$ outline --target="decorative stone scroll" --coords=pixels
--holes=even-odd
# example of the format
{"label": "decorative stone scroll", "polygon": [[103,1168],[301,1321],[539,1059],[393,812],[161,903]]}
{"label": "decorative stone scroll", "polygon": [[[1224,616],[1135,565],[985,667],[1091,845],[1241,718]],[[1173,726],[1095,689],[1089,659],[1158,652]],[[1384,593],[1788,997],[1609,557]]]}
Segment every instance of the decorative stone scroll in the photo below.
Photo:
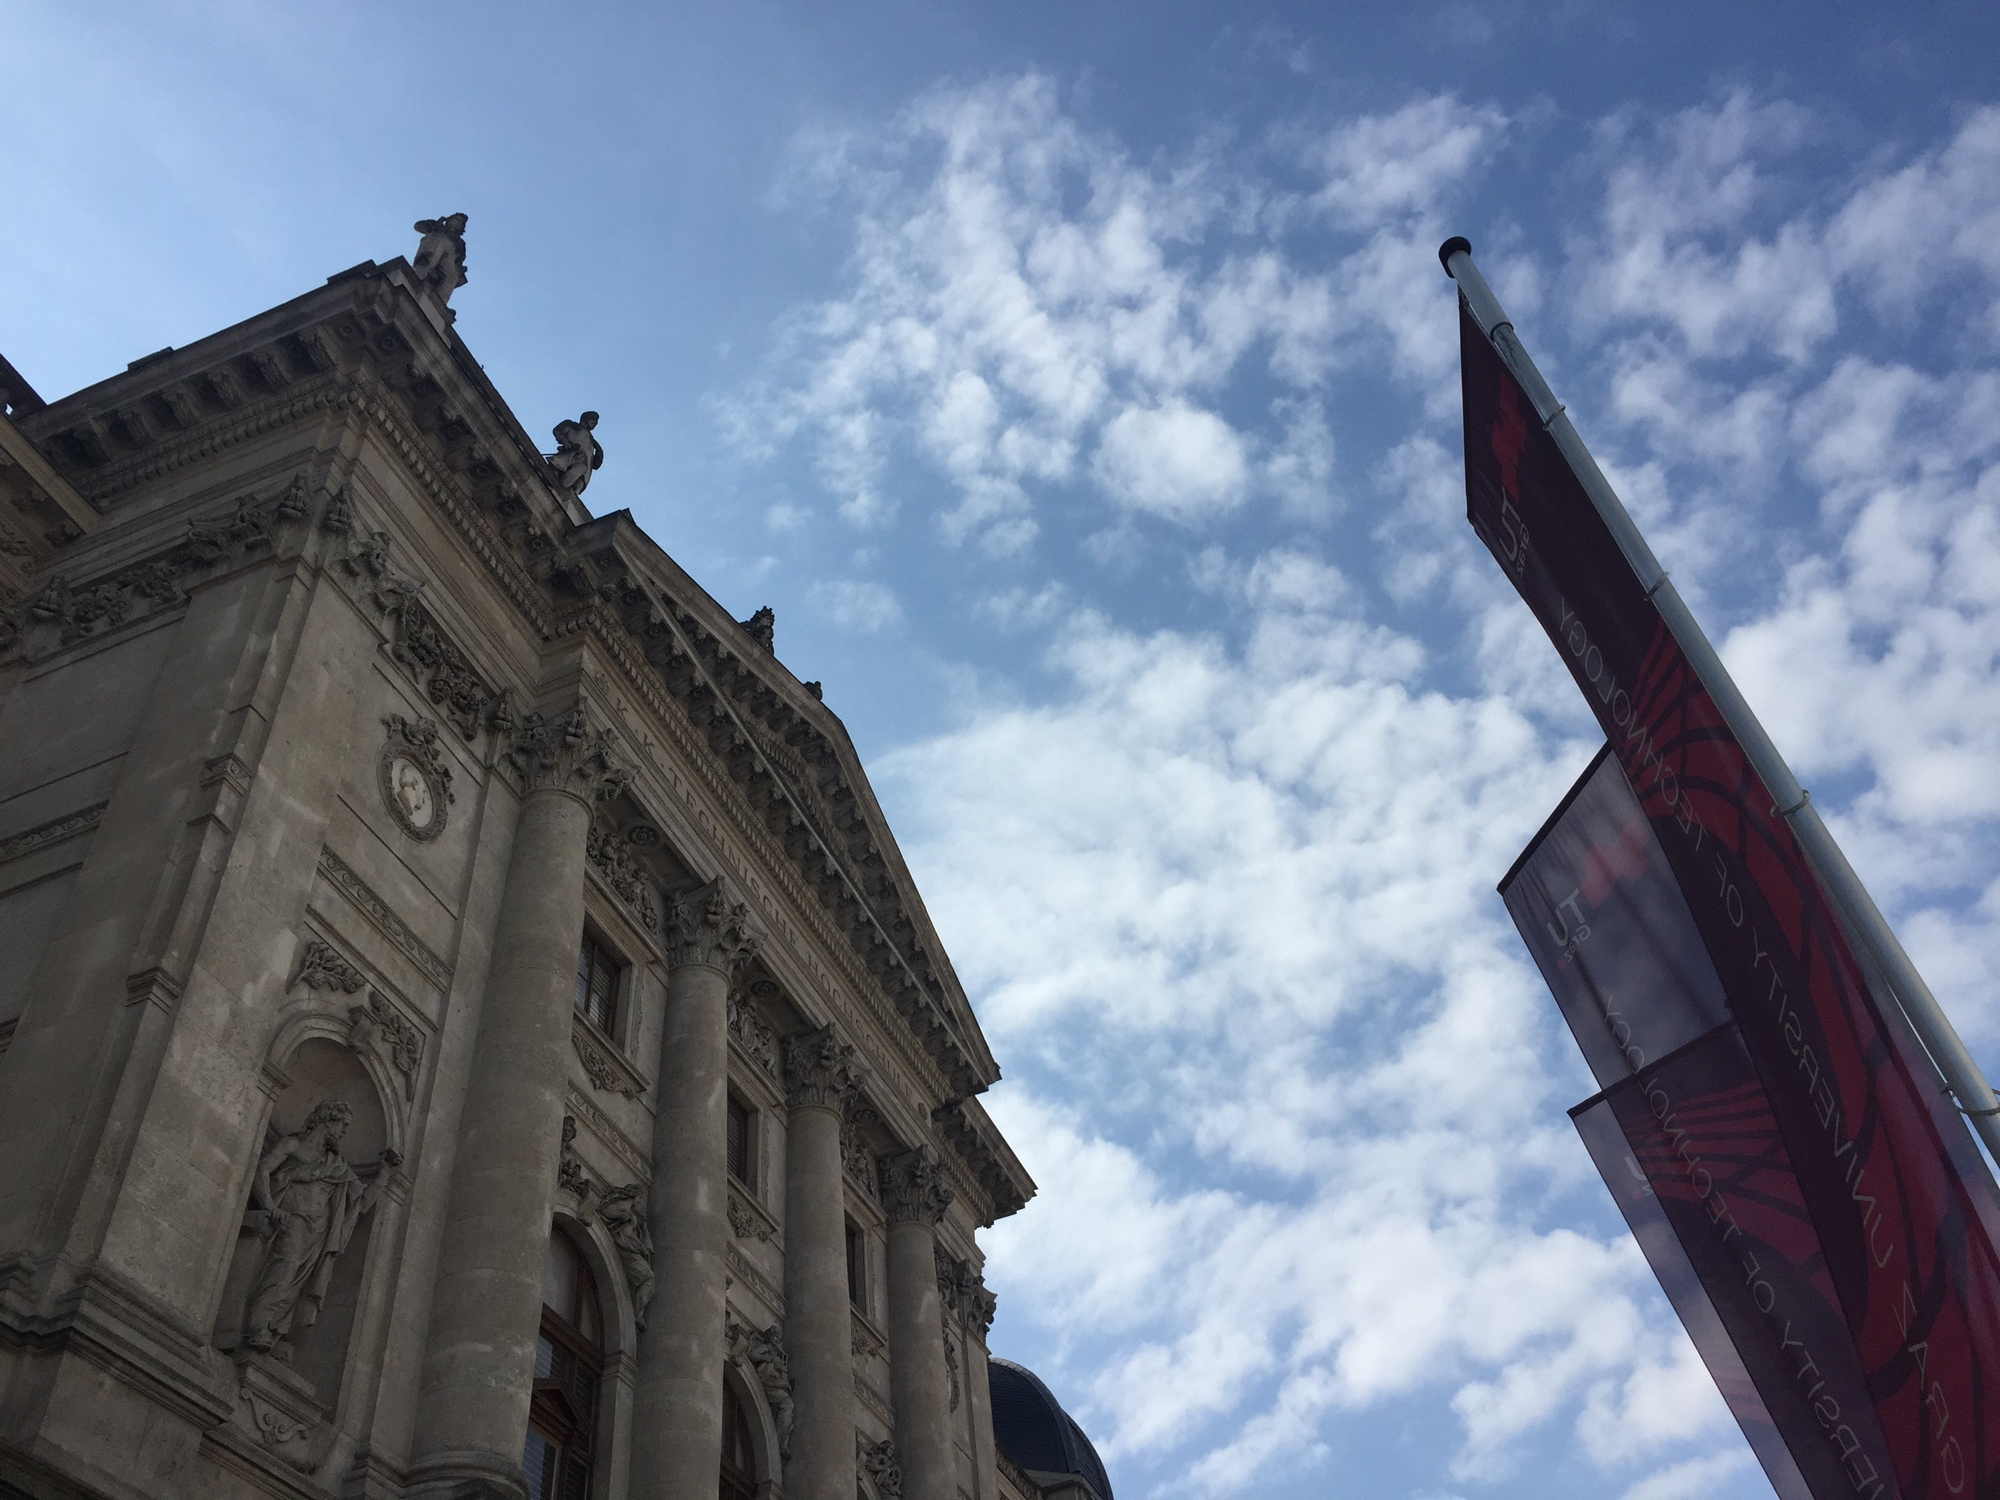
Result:
{"label": "decorative stone scroll", "polygon": [[308,939],[304,946],[300,968],[292,982],[292,987],[303,985],[315,990],[337,989],[350,994],[360,991],[366,983],[364,973],[345,959],[330,943],[317,939]]}
{"label": "decorative stone scroll", "polygon": [[349,1043],[358,1051],[374,1050],[388,1059],[402,1077],[406,1098],[412,1097],[424,1050],[424,1037],[417,1025],[402,1014],[380,990],[370,989],[366,1001],[349,1007]]}
{"label": "decorative stone scroll", "polygon": [[880,1500],[902,1500],[902,1474],[894,1443],[888,1439],[871,1443],[857,1433],[856,1449],[857,1465],[862,1473],[870,1479]]}
{"label": "decorative stone scroll", "polygon": [[626,1098],[637,1098],[644,1091],[609,1059],[602,1048],[585,1033],[582,1021],[572,1020],[572,1041],[584,1071],[593,1086],[601,1091],[615,1093]]}
{"label": "decorative stone scroll", "polygon": [[430,719],[411,719],[393,712],[382,719],[389,735],[378,760],[378,779],[385,804],[407,836],[420,841],[437,839],[446,825],[449,807],[456,799],[451,787],[453,773],[439,745],[438,725]]}
{"label": "decorative stone scroll", "polygon": [[851,1350],[855,1358],[859,1359],[886,1354],[887,1341],[860,1312],[850,1308],[851,1335]]}
{"label": "decorative stone scroll", "polygon": [[930,1146],[920,1145],[902,1151],[884,1154],[878,1159],[882,1199],[890,1223],[911,1222],[937,1224],[953,1202],[953,1192],[945,1183],[943,1170]]}
{"label": "decorative stone scroll", "polygon": [[647,1326],[648,1312],[655,1293],[654,1248],[647,1225],[643,1203],[647,1190],[643,1183],[635,1182],[607,1190],[599,1200],[598,1215],[616,1247],[633,1298],[636,1326],[642,1330]]}
{"label": "decorative stone scroll", "polygon": [[669,966],[699,965],[730,973],[754,954],[761,939],[751,928],[746,904],[730,901],[720,877],[673,898],[664,923]]}
{"label": "decorative stone scroll", "polygon": [[770,1241],[775,1235],[776,1225],[768,1216],[733,1189],[728,1194],[727,1215],[733,1237],[737,1239],[752,1239],[764,1242]]}
{"label": "decorative stone scroll", "polygon": [[581,708],[558,714],[523,713],[515,725],[503,760],[513,772],[525,795],[551,789],[598,800],[618,792],[630,779],[630,773],[615,766],[610,757],[612,737],[607,729],[590,730]]}
{"label": "decorative stone scroll", "polygon": [[820,1107],[842,1112],[855,1086],[854,1066],[855,1048],[841,1040],[831,1024],[787,1039],[785,1045],[785,1066],[788,1104],[793,1108]]}
{"label": "decorative stone scroll", "polygon": [[967,1312],[968,1320],[977,1322],[982,1334],[990,1332],[997,1310],[997,1296],[985,1284],[982,1277],[977,1279],[969,1297]]}

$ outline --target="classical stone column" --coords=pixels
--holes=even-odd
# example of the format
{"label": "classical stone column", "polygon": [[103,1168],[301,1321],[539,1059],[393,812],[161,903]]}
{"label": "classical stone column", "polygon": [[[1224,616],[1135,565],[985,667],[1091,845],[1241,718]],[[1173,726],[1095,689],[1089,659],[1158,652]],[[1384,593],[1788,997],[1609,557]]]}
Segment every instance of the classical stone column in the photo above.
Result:
{"label": "classical stone column", "polygon": [[541,1275],[555,1192],[576,959],[582,928],[586,838],[593,801],[622,785],[629,774],[611,767],[606,731],[590,732],[579,709],[559,715],[523,714],[504,759],[522,792],[461,1126],[421,1377],[413,1483],[461,1494],[521,1495],[520,1465],[542,1301]]}
{"label": "classical stone column", "polygon": [[757,947],[744,904],[730,902],[719,878],[675,901],[667,917],[669,973],[661,1045],[653,1138],[652,1229],[655,1244],[656,1292],[640,1342],[637,1383],[633,1404],[631,1493],[652,1500],[714,1500],[721,1453],[728,1193],[726,1181],[727,997],[732,973]]}
{"label": "classical stone column", "polygon": [[950,1424],[949,1388],[945,1364],[943,1316],[937,1276],[935,1227],[953,1200],[940,1165],[930,1147],[920,1146],[880,1157],[880,1181],[888,1222],[888,1323],[895,1436],[907,1496],[950,1497],[958,1492]]}
{"label": "classical stone column", "polygon": [[829,1026],[788,1039],[786,1049],[788,1104],[785,1252],[786,1329],[794,1384],[795,1422],[784,1487],[788,1500],[847,1500],[855,1494],[853,1341],[846,1260],[845,1197],[841,1127],[843,1106],[853,1087],[853,1051]]}

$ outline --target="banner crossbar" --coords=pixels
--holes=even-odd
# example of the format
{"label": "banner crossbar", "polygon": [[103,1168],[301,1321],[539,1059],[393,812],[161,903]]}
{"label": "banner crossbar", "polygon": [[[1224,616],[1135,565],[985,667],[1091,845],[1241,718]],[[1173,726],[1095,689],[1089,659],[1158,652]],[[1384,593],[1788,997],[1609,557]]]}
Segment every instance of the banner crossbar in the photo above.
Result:
{"label": "banner crossbar", "polygon": [[1720,659],[1716,651],[1520,341],[1516,329],[1473,260],[1469,240],[1453,236],[1439,248],[1439,258],[1473,318],[1528,395],[1545,430],[1549,432],[1730,729],[1774,799],[1774,809],[1792,829],[1865,968],[1897,1002],[1924,1047],[1948,1094],[1995,1161],[2000,1161],[2000,1101],[1863,883]]}

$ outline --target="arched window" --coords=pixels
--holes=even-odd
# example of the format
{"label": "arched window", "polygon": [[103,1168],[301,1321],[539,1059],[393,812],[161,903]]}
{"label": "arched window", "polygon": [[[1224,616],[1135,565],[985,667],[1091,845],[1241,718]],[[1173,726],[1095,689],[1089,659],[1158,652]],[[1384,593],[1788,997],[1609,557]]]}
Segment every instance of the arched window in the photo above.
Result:
{"label": "arched window", "polygon": [[573,1243],[559,1230],[551,1233],[543,1269],[543,1308],[535,1362],[533,1395],[523,1457],[531,1500],[588,1500],[591,1489],[593,1439],[597,1423],[598,1387],[602,1363],[600,1305],[589,1267]]}
{"label": "arched window", "polygon": [[750,1414],[737,1392],[725,1381],[723,1392],[723,1441],[718,1500],[753,1500],[756,1490],[753,1432]]}

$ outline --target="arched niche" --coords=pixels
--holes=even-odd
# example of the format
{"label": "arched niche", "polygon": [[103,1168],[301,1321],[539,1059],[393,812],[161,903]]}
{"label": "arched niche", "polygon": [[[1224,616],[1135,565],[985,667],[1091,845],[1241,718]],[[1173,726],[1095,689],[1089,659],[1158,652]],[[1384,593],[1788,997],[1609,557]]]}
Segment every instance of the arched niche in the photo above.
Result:
{"label": "arched niche", "polygon": [[588,1222],[560,1209],[553,1216],[552,1233],[563,1233],[584,1259],[596,1286],[603,1324],[601,1346],[607,1372],[617,1367],[621,1361],[637,1359],[637,1334],[634,1303],[618,1252],[602,1225],[593,1218]]}
{"label": "arched niche", "polygon": [[735,1399],[748,1422],[755,1500],[766,1500],[778,1492],[781,1465],[778,1429],[756,1373],[745,1358],[725,1361],[723,1380],[725,1399]]}
{"label": "arched niche", "polygon": [[[387,1186],[385,1148],[401,1154],[403,1129],[397,1089],[383,1060],[347,1045],[345,1017],[319,1015],[294,1018],[276,1037],[264,1075],[272,1106],[256,1134],[235,1240],[214,1329],[214,1344],[243,1362],[254,1363],[285,1391],[331,1416],[336,1409],[370,1263],[377,1214],[372,1211]],[[348,1176],[294,1181],[282,1195],[287,1206],[321,1205],[330,1233],[312,1243],[312,1265],[300,1278],[283,1337],[268,1349],[257,1349],[248,1322],[260,1288],[266,1286],[280,1242],[257,1202],[256,1175],[278,1142],[302,1132],[323,1106],[345,1112],[345,1128],[334,1154],[348,1166]],[[298,1172],[297,1163],[287,1163],[277,1173]]]}

